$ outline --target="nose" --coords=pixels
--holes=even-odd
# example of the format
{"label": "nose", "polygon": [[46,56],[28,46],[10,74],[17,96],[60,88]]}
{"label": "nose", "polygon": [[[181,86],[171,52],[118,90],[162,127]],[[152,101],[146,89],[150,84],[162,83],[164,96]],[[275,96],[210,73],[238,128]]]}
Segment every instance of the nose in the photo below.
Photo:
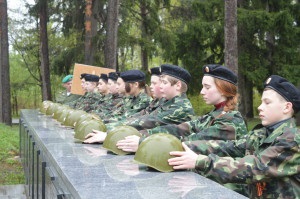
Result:
{"label": "nose", "polygon": [[203,95],[205,94],[204,91],[203,87],[200,91],[200,94]]}
{"label": "nose", "polygon": [[259,105],[261,106],[258,106],[257,110],[258,108],[258,111],[262,111],[262,104]]}

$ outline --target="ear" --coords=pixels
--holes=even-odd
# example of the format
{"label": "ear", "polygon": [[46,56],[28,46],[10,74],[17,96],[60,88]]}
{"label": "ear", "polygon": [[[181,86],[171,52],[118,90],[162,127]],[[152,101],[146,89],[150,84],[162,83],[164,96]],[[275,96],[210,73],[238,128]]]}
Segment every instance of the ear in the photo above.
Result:
{"label": "ear", "polygon": [[293,111],[293,104],[290,102],[286,102],[286,104],[285,104],[283,112],[286,114],[288,113],[292,113]]}
{"label": "ear", "polygon": [[182,82],[180,81],[179,81],[174,85],[176,86],[176,90],[179,91],[180,91],[182,86]]}

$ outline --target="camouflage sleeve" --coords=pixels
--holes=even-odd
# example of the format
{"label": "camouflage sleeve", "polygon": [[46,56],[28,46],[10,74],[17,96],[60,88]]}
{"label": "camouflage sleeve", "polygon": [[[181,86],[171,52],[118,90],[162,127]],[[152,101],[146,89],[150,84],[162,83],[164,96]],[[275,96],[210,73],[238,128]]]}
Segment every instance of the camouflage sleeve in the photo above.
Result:
{"label": "camouflage sleeve", "polygon": [[247,133],[247,129],[244,120],[240,114],[240,113],[236,111],[231,111],[233,112],[228,112],[217,117],[214,118],[209,115],[206,115],[196,120],[190,122],[191,129],[193,133],[188,137],[185,138],[185,140],[233,140],[238,139]]}
{"label": "camouflage sleeve", "polygon": [[183,106],[185,105],[180,106],[173,104],[166,110],[160,110],[157,114],[155,110],[155,112],[138,118],[133,121],[128,122],[127,125],[133,126],[139,130],[145,129],[149,129],[154,128],[158,126],[161,126],[169,124],[179,124],[186,121],[190,120],[194,113],[193,108],[190,106]]}
{"label": "camouflage sleeve", "polygon": [[247,140],[247,150],[252,149],[253,153],[247,154],[241,158],[225,157],[221,157],[215,154],[211,154],[207,156],[199,156],[196,163],[195,171],[205,176],[213,179],[219,182],[224,183],[232,182],[233,183],[247,183],[247,184],[260,181],[269,181],[273,179],[299,174],[300,170],[300,151],[299,147],[300,141],[300,132],[296,135],[290,132],[286,132],[275,138],[274,142],[272,143],[265,142],[264,145],[260,145],[259,137],[255,136],[249,136],[248,138],[256,140]]}
{"label": "camouflage sleeve", "polygon": [[190,135],[190,128],[186,121],[185,122],[178,125],[174,124],[170,124],[162,126],[158,126],[154,128],[150,129],[144,130],[139,131],[143,137],[147,137],[152,134],[161,133],[166,133],[171,134],[175,136],[179,139],[183,139],[183,137]]}
{"label": "camouflage sleeve", "polygon": [[151,99],[150,97],[143,93],[141,93],[137,101],[134,101],[134,99],[131,103],[131,107],[125,111],[123,119],[124,118],[129,117],[138,112],[148,107]]}

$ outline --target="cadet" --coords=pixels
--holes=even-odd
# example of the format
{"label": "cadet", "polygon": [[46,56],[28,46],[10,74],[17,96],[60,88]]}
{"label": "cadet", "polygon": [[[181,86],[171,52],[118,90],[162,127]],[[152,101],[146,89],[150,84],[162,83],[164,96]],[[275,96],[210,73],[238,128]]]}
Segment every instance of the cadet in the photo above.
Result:
{"label": "cadet", "polygon": [[126,125],[132,126],[139,130],[146,129],[151,129],[158,126],[162,126],[168,124],[179,124],[185,121],[191,120],[194,115],[194,111],[192,105],[188,99],[186,93],[188,88],[188,84],[191,78],[191,76],[188,71],[178,66],[168,64],[164,64],[160,66],[161,71],[161,75],[160,80],[161,80],[160,89],[162,96],[166,101],[153,111],[149,114],[137,118],[133,121],[125,122],[125,126]]}
{"label": "cadet", "polygon": [[120,74],[120,76],[123,80],[125,83],[125,92],[127,93],[129,100],[125,102],[123,106],[122,106],[118,109],[112,112],[104,121],[106,123],[119,121],[131,116],[132,115],[144,109],[149,105],[151,98],[151,97],[146,94],[145,91],[145,75],[142,71],[138,70],[129,70]]}
{"label": "cadet", "polygon": [[256,127],[246,135],[240,139],[235,141],[192,141],[183,143],[186,152],[172,152],[169,154],[177,157],[169,159],[169,164],[175,169],[195,169],[195,172],[222,183],[241,183],[248,184],[250,198],[299,198],[300,194],[300,131],[296,126],[293,116],[300,110],[300,91],[292,84],[285,79],[276,75],[272,75],[265,81],[261,104],[258,108],[260,118],[262,123]]}
{"label": "cadet", "polygon": [[64,91],[60,92],[56,98],[56,101],[57,103],[66,104],[70,103],[76,100],[80,97],[80,95],[72,94],[71,91],[73,75],[66,75],[62,80],[62,85],[65,89]]}
{"label": "cadet", "polygon": [[85,94],[82,96],[80,101],[76,102],[75,106],[74,104],[74,109],[86,110],[85,109],[86,107],[90,107],[89,104],[92,104],[99,99],[99,94],[97,91],[97,87],[99,80],[99,76],[97,75],[89,74],[85,74],[83,78],[85,82],[84,83]]}
{"label": "cadet", "polygon": [[[139,117],[135,119],[128,122],[123,122],[123,124],[132,126],[138,129],[144,129],[153,128],[160,125],[164,125],[172,123],[178,124],[185,121],[191,120],[191,118],[194,114],[194,111],[190,102],[187,98],[185,93],[188,89],[187,85],[190,80],[191,76],[188,71],[178,66],[165,64],[160,67],[161,71],[161,78],[160,90],[162,97],[167,100],[150,113]],[[85,141],[87,144],[94,139],[92,138]],[[108,129],[112,129],[112,125],[107,125]],[[94,136],[96,134],[90,134],[90,136]],[[102,131],[97,133],[103,133]],[[102,139],[98,141],[103,141]],[[120,123],[117,123],[118,126]]]}
{"label": "cadet", "polygon": [[[207,104],[215,106],[214,110],[194,120],[182,123],[178,125],[170,124],[163,126],[159,126],[151,129],[139,131],[143,137],[145,137],[157,133],[168,133],[174,135],[182,140],[199,140],[204,139],[209,140],[213,139],[220,140],[234,140],[238,137],[246,133],[247,129],[243,118],[239,112],[235,110],[237,105],[238,98],[237,87],[237,76],[232,71],[225,67],[220,65],[207,65],[203,67],[204,76],[202,82],[203,87],[200,93]],[[118,148],[130,152],[136,152],[140,138],[137,136],[128,136],[125,140],[119,141],[117,144]]]}

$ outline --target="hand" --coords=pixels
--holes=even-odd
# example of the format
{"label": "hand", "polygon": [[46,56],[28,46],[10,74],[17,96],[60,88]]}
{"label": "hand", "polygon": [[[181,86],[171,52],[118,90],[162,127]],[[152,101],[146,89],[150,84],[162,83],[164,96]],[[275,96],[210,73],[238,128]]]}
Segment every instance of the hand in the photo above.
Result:
{"label": "hand", "polygon": [[170,152],[171,157],[172,156],[176,156],[178,157],[170,158],[168,161],[169,165],[174,167],[172,168],[175,169],[194,169],[198,155],[194,152],[184,143],[182,143],[182,145],[185,150],[186,151],[174,151]]}
{"label": "hand", "polygon": [[123,140],[119,140],[116,145],[118,148],[119,149],[120,149],[127,152],[136,152],[138,148],[139,144],[139,141],[140,137],[135,135],[130,135],[132,136],[128,136]]}
{"label": "hand", "polygon": [[88,134],[85,138],[86,140],[83,141],[83,143],[92,143],[103,142],[105,139],[107,135],[107,133],[105,132],[100,131],[96,130],[93,130],[93,132]]}

